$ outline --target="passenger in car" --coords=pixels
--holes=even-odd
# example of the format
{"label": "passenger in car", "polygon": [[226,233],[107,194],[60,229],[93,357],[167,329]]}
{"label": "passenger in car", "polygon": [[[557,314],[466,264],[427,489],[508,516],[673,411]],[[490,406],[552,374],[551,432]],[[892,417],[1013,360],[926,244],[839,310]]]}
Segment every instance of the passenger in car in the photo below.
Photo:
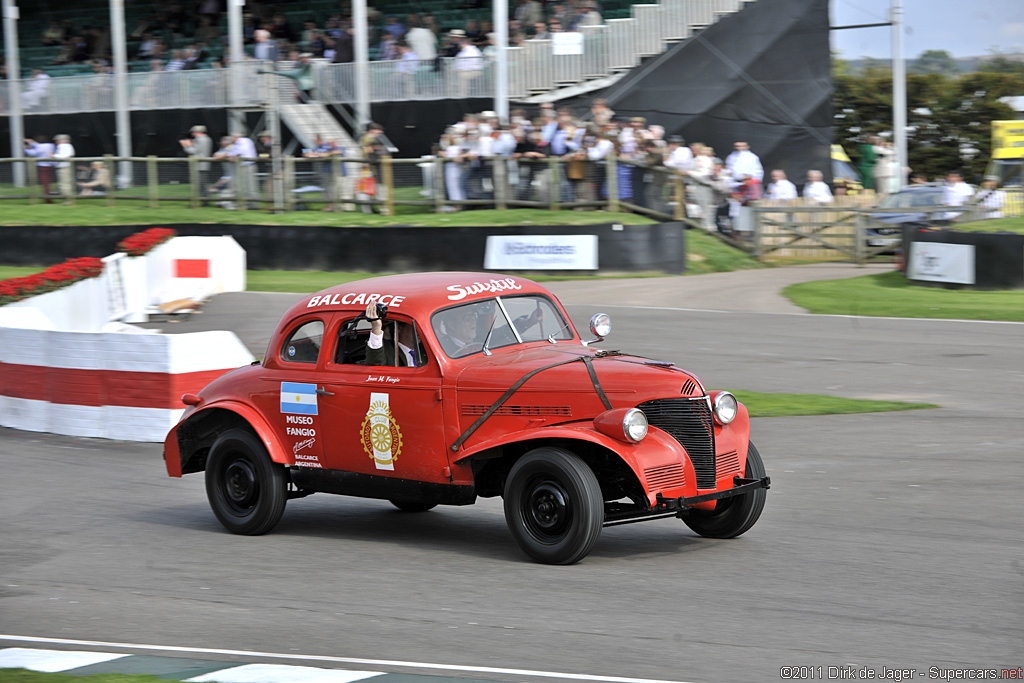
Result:
{"label": "passenger in car", "polygon": [[376,366],[405,367],[416,367],[418,364],[416,350],[417,342],[414,328],[411,324],[395,320],[398,354],[397,362],[394,342],[385,344],[383,326],[384,321],[377,316],[376,305],[374,301],[367,305],[366,318],[371,324],[370,332],[367,343],[365,361],[366,365]]}

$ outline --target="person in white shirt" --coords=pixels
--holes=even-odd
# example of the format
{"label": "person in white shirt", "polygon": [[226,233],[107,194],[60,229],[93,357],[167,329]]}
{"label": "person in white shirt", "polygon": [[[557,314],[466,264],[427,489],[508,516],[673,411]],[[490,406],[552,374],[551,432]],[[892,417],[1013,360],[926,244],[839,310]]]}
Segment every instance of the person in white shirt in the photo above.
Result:
{"label": "person in white shirt", "polygon": [[482,52],[465,36],[465,31],[457,30],[461,35],[454,31],[456,39],[461,44],[460,51],[456,54],[454,68],[458,77],[459,87],[459,96],[464,98],[471,94],[472,84],[482,73],[484,66]]}
{"label": "person in white shirt", "polygon": [[812,170],[807,172],[807,182],[804,187],[803,192],[803,197],[820,204],[826,204],[833,203],[834,199],[831,191],[827,184],[823,182],[823,175],[821,171],[816,170]]}
{"label": "person in white shirt", "polygon": [[689,147],[686,146],[685,141],[681,136],[673,135],[667,139],[667,147],[664,162],[665,166],[684,173],[690,171],[693,166],[693,154]]}
{"label": "person in white shirt", "polygon": [[415,75],[419,67],[419,62],[416,54],[412,51],[408,45],[403,42],[399,42],[396,47],[398,52],[398,61],[395,66],[395,78],[397,82],[397,95],[406,99],[414,99],[415,89]]}
{"label": "person in white shirt", "polygon": [[982,188],[977,195],[977,202],[979,206],[984,207],[980,217],[984,219],[990,219],[1001,218],[1003,215],[1002,210],[1005,203],[1006,193],[1002,190],[997,189],[1000,178],[997,176],[986,176],[982,184]]}
{"label": "person in white shirt", "polygon": [[737,179],[745,175],[762,182],[765,175],[762,164],[758,156],[750,150],[749,144],[744,141],[736,141],[734,145],[734,151],[728,155],[724,163],[733,178]]}
{"label": "person in white shirt", "polygon": [[23,105],[26,110],[38,108],[42,104],[49,94],[50,80],[51,77],[39,68],[34,68],[28,83],[28,87],[22,98]]}
{"label": "person in white shirt", "polygon": [[397,330],[397,350],[391,339],[386,347],[384,343],[383,322],[377,315],[376,302],[370,302],[367,306],[365,315],[371,326],[367,342],[366,364],[375,366],[414,367],[418,365],[414,349],[417,345],[415,331],[411,324],[400,322],[395,323]]}
{"label": "person in white shirt", "polygon": [[[947,179],[947,184],[943,191],[943,205],[954,207],[962,206],[973,196],[974,191],[968,184],[963,181],[961,174],[957,171],[948,172]],[[945,220],[950,221],[957,219],[963,212],[957,211],[955,212],[947,212],[943,215]]]}
{"label": "person in white shirt", "polygon": [[75,156],[75,150],[71,143],[71,137],[65,134],[55,135],[56,148],[53,154],[53,158],[58,160],[57,165],[57,172],[59,189],[65,204],[70,204],[75,192],[74,170],[72,164],[69,160]]}
{"label": "person in white shirt", "polygon": [[788,180],[786,173],[780,169],[776,169],[771,172],[772,181],[768,186],[765,198],[769,199],[786,200],[797,199],[798,195],[796,187],[792,182]]}
{"label": "person in white shirt", "polygon": [[437,37],[432,30],[423,27],[419,22],[413,22],[405,36],[405,40],[417,59],[423,61],[433,61],[437,56]]}

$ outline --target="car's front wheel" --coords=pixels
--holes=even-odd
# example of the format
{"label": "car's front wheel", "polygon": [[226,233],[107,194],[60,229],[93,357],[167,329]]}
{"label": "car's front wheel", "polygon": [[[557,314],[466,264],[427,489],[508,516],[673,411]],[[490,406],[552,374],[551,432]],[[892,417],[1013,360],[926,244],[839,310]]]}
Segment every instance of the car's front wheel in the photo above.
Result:
{"label": "car's front wheel", "polygon": [[517,461],[509,473],[503,493],[506,522],[514,538],[522,550],[533,559],[541,563],[566,565],[578,562],[589,553],[599,538],[604,518],[603,501],[600,486],[593,472],[583,460],[571,452],[555,448],[539,448],[528,453]]}
{"label": "car's front wheel", "polygon": [[246,535],[261,535],[273,529],[281,518],[287,499],[287,479],[283,466],[272,461],[262,443],[250,432],[240,429],[232,429],[223,434],[214,442],[207,460],[205,480],[209,502],[217,518],[229,532]]}
{"label": "car's front wheel", "polygon": [[[684,523],[691,529],[702,536],[712,538],[732,538],[740,535],[751,528],[761,515],[766,499],[766,489],[760,488],[747,493],[730,498],[719,500],[714,510],[690,510],[683,518]],[[749,442],[745,476],[749,478],[763,479],[766,475],[762,460],[754,444]]]}

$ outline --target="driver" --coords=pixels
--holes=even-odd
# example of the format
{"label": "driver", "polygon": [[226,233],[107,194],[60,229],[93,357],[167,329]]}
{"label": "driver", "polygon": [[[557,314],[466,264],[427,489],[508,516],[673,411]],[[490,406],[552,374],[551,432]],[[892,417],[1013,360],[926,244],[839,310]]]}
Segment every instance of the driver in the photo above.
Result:
{"label": "driver", "polygon": [[462,306],[442,312],[439,317],[443,327],[443,333],[438,333],[438,339],[445,351],[450,355],[455,356],[460,355],[461,350],[479,343],[477,339],[478,334],[477,319],[477,313],[474,306]]}
{"label": "driver", "polygon": [[[370,322],[371,328],[367,343],[366,356],[366,365],[395,367],[395,348],[393,344],[385,345],[383,335],[383,321],[377,317],[376,302],[370,302],[367,306],[365,317]],[[398,343],[398,367],[417,367],[415,351],[416,340],[413,326],[403,322],[396,322]]]}

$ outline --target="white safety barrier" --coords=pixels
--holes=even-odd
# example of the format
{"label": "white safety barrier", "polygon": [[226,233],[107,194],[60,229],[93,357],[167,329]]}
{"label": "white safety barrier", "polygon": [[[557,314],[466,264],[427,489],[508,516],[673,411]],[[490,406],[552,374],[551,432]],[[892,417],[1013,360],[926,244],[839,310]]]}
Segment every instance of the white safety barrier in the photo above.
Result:
{"label": "white safety barrier", "polygon": [[183,393],[194,393],[224,373],[252,362],[252,356],[233,332],[219,331],[167,335],[110,321],[144,321],[152,304],[186,297],[198,300],[219,292],[245,290],[245,253],[231,237],[178,237],[137,258],[119,254],[107,258],[103,275],[51,292],[0,307],[0,426],[32,431],[136,441],[162,441],[185,409],[180,399]]}
{"label": "white safety barrier", "polygon": [[253,358],[234,334],[226,331],[197,332],[180,335],[76,332],[0,327],[0,426],[31,431],[135,441],[162,441],[185,409],[179,398],[185,393],[194,393],[228,371],[249,363]]}

